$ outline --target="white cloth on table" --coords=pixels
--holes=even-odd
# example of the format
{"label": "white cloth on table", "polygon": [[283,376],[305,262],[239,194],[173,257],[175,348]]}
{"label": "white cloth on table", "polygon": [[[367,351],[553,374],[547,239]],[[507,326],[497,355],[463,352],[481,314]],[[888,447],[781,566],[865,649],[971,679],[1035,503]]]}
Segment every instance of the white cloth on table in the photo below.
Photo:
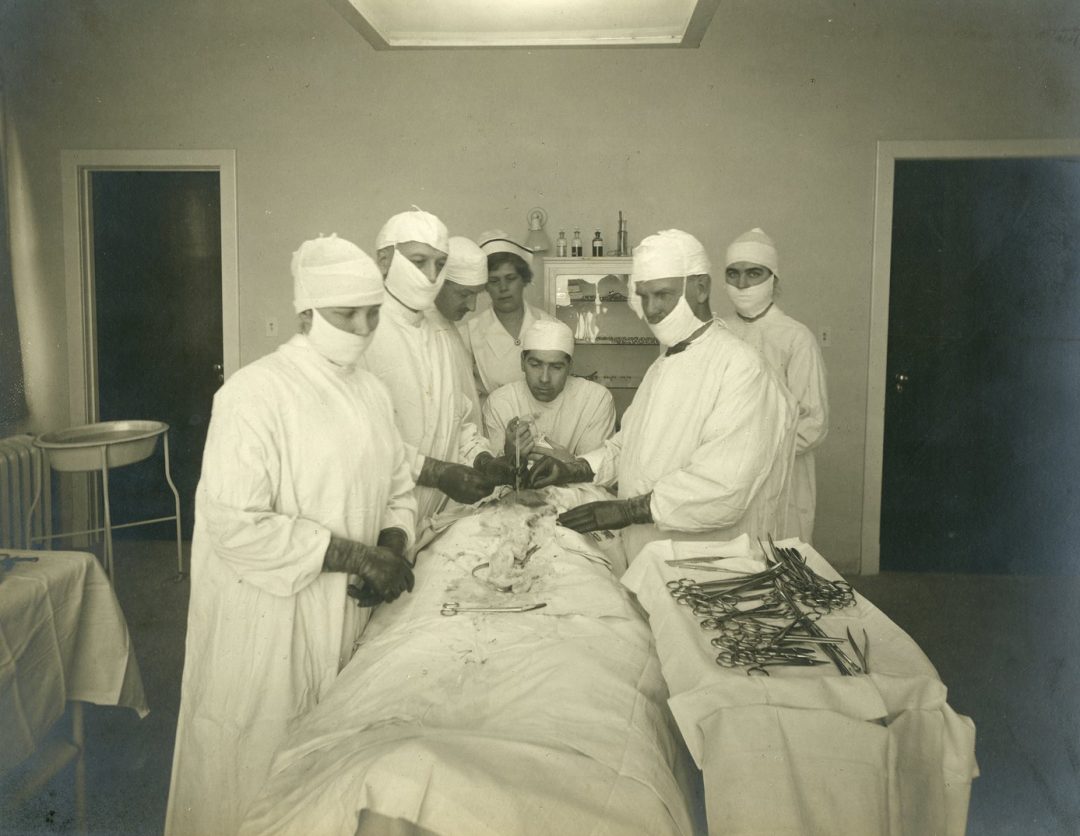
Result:
{"label": "white cloth on table", "polygon": [[552,402],[538,401],[532,394],[525,381],[517,381],[503,386],[491,393],[483,407],[485,431],[495,450],[502,451],[505,443],[505,428],[514,417],[534,416],[536,429],[547,441],[567,450],[571,456],[579,456],[598,448],[613,432],[616,418],[613,398],[606,388],[592,381],[570,376],[563,390]]}
{"label": "white cloth on table", "polygon": [[735,334],[758,350],[786,384],[798,404],[795,456],[791,479],[786,530],[776,535],[785,537],[797,537],[807,544],[812,543],[816,504],[816,482],[814,449],[826,438],[829,416],[825,367],[817,340],[808,328],[785,314],[774,305],[765,315],[753,322],[747,322],[736,316],[725,317],[723,321]]}
{"label": "white cloth on table", "polygon": [[94,556],[82,552],[4,551],[7,555],[36,557],[38,562],[19,562],[0,576],[0,775],[29,757],[61,716],[68,700],[133,708],[141,718],[148,713],[142,681],[126,623],[110,582]]}
{"label": "white cloth on table", "polygon": [[473,360],[479,390],[484,398],[499,387],[518,380],[524,380],[524,373],[521,367],[521,337],[536,320],[551,320],[556,319],[543,310],[524,302],[524,316],[520,333],[516,336],[509,334],[497,317],[493,308],[488,308],[467,320],[460,328],[464,340]]}
{"label": "white cloth on table", "polygon": [[[436,327],[436,320],[422,312],[412,311],[389,296],[381,309],[380,322],[371,345],[359,363],[383,382],[390,393],[396,423],[406,447],[413,480],[418,477],[426,457],[471,466],[478,454],[492,451],[477,423],[468,420],[474,411],[472,403],[458,378],[457,361],[444,332]],[[447,501],[445,494],[432,487],[416,487],[418,532]]]}
{"label": "white cloth on table", "polygon": [[623,418],[621,430],[600,448],[581,457],[591,463],[597,485],[618,484],[618,496],[623,499],[652,492],[651,507],[654,525],[632,525],[622,531],[627,560],[632,561],[645,543],[655,539],[700,540],[728,539],[745,532],[753,539],[764,538],[782,527],[794,447],[795,404],[787,390],[759,355],[719,323],[678,353],[657,358],[647,371]]}
{"label": "white cloth on table", "polygon": [[291,722],[315,705],[349,657],[365,616],[346,595],[347,575],[321,572],[331,535],[374,545],[381,528],[397,526],[413,537],[415,504],[404,448],[393,423],[390,399],[384,387],[366,371],[334,365],[317,354],[300,334],[273,353],[240,370],[216,394],[196,500],[187,645],[166,829],[167,834],[234,833],[244,811],[264,781],[272,754]]}
{"label": "white cloth on table", "polygon": [[[691,611],[673,600],[665,582],[683,577],[711,580],[714,575],[664,563],[676,554],[670,541],[650,543],[622,579],[649,614],[664,675],[671,693],[670,705],[689,748],[704,773],[710,834],[830,833],[855,834],[964,834],[971,779],[978,774],[974,753],[974,724],[946,705],[946,690],[933,666],[913,640],[861,595],[855,607],[827,614],[817,623],[829,635],[844,639],[848,627],[860,643],[864,627],[870,639],[871,675],[841,676],[833,667],[769,668],[769,677],[749,677],[742,668],[726,669],[716,664],[709,631],[703,631]],[[832,581],[840,578],[816,551],[796,539],[780,542],[798,548],[814,571]]]}
{"label": "white cloth on table", "polygon": [[444,601],[468,600],[470,571],[497,534],[487,527],[485,509],[459,521],[418,557],[415,591],[377,609],[354,658],[324,700],[298,726],[276,756],[271,777],[240,832],[249,835],[352,833],[367,810],[447,836],[505,836],[509,834],[690,834],[692,826],[677,773],[681,746],[664,705],[666,695],[647,627],[634,604],[605,568],[580,554],[594,552],[589,539],[565,529],[541,549],[556,570],[527,593],[503,595],[506,604],[539,599],[549,606],[525,613],[439,615]]}

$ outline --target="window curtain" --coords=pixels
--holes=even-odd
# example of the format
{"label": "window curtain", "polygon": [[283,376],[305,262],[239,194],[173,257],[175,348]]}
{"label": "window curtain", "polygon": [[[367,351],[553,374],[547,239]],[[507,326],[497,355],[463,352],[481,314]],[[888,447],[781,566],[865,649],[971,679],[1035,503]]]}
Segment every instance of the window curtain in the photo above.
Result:
{"label": "window curtain", "polygon": [[0,77],[0,438],[18,430],[28,414],[23,366],[15,299],[14,277],[12,265],[9,214],[9,195],[7,181],[7,168],[8,126],[5,113],[3,79]]}

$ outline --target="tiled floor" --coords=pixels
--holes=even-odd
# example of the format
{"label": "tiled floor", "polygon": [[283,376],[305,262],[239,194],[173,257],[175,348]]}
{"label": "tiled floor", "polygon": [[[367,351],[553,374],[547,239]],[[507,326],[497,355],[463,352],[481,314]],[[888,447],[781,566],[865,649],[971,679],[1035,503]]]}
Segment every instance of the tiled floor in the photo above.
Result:
{"label": "tiled floor", "polygon": [[[977,755],[983,775],[973,785],[968,832],[972,834],[1080,834],[1080,584],[1080,578],[1010,578],[995,576],[887,574],[854,580],[854,585],[915,638],[938,668],[956,710],[973,718],[977,727]],[[171,582],[176,565],[167,545],[123,543],[117,558],[117,592],[130,625],[152,712],[143,722],[127,711],[90,707],[87,714],[91,832],[97,834],[154,834],[162,831],[179,693],[188,584]],[[73,830],[69,775],[62,774],[25,810],[0,822],[0,833],[64,833]]]}

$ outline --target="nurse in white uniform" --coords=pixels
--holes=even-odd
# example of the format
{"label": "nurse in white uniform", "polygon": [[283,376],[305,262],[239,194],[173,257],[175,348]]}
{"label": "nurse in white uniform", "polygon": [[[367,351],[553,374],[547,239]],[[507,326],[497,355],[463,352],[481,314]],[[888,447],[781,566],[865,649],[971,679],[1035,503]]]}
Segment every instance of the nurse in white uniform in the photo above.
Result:
{"label": "nurse in white uniform", "polygon": [[490,395],[483,407],[485,430],[494,447],[503,450],[509,460],[542,452],[570,460],[598,448],[613,433],[616,415],[612,396],[606,388],[594,382],[571,376],[575,337],[569,327],[558,320],[536,321],[523,335],[520,362],[525,375],[525,380],[504,385]]}
{"label": "nurse in white uniform", "polygon": [[816,484],[814,450],[825,438],[828,428],[828,405],[825,367],[817,341],[808,328],[785,314],[774,302],[778,279],[778,254],[772,239],[758,227],[738,237],[728,248],[726,255],[725,288],[735,308],[735,314],[723,319],[732,332],[757,349],[784,381],[798,403],[797,436],[785,536],[797,537],[808,544],[812,543],[816,504]]}
{"label": "nurse in white uniform", "polygon": [[271,758],[291,722],[315,705],[349,659],[367,612],[346,596],[350,577],[358,576],[369,600],[392,600],[412,585],[412,572],[403,555],[414,534],[415,501],[404,448],[393,421],[390,397],[380,382],[355,366],[376,328],[383,291],[380,272],[374,262],[352,243],[332,236],[307,242],[293,255],[294,307],[302,318],[302,331],[273,353],[239,370],[216,394],[197,492],[185,665],[165,831],[169,835],[234,833],[266,778]]}
{"label": "nurse in white uniform", "polygon": [[626,559],[631,562],[646,543],[658,539],[691,540],[725,540],[745,532],[753,539],[781,530],[794,446],[795,402],[758,353],[711,319],[709,262],[702,246],[693,236],[678,230],[668,230],[645,238],[633,252],[631,300],[666,351],[650,367],[623,418],[621,430],[601,447],[568,464],[552,457],[539,460],[529,475],[531,487],[589,480],[606,487],[618,483],[618,500],[587,503],[563,513],[558,522],[576,530],[622,529]]}
{"label": "nurse in white uniform", "polygon": [[376,259],[384,275],[387,294],[382,311],[382,323],[361,363],[387,386],[392,399],[396,424],[403,438],[416,486],[418,540],[424,543],[424,529],[449,498],[469,505],[489,495],[498,484],[513,484],[515,471],[503,459],[494,455],[478,424],[468,419],[476,412],[470,398],[457,382],[454,355],[429,315],[446,278],[444,269],[449,251],[449,236],[445,225],[435,215],[415,209],[392,216],[378,233]]}
{"label": "nurse in white uniform", "polygon": [[555,319],[550,314],[525,302],[523,296],[525,286],[532,281],[532,252],[513,241],[500,231],[492,231],[482,235],[478,243],[487,256],[488,279],[487,290],[491,300],[491,307],[471,318],[463,329],[463,336],[473,358],[478,386],[482,399],[502,385],[524,379],[520,361],[521,337],[535,321]]}

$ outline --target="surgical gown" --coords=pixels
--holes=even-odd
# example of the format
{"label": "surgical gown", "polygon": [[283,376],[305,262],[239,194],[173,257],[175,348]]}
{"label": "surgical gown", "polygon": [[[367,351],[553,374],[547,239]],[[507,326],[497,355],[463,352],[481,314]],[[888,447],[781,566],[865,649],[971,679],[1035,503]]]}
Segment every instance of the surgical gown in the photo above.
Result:
{"label": "surgical gown", "polygon": [[[476,374],[478,388],[484,398],[501,386],[525,378],[520,362],[520,337],[511,336],[498,319],[492,308],[487,308],[467,321],[460,329],[467,348],[472,356]],[[536,320],[553,320],[552,315],[525,302],[523,321],[520,334],[524,334]]]}
{"label": "surgical gown", "polygon": [[524,380],[502,386],[490,395],[483,407],[484,425],[488,437],[497,451],[504,447],[506,425],[515,417],[531,416],[535,418],[537,432],[542,435],[539,444],[556,445],[575,457],[596,449],[611,435],[614,429],[616,415],[612,396],[606,388],[594,382],[571,376],[559,396],[549,403],[535,399]]}
{"label": "surgical gown", "polygon": [[816,482],[814,449],[825,439],[828,428],[828,407],[825,366],[815,337],[808,328],[785,314],[774,305],[763,317],[749,324],[734,315],[723,320],[735,334],[757,349],[785,382],[798,404],[797,435],[787,518],[788,526],[785,536],[797,537],[808,544],[812,543],[816,505]]}
{"label": "surgical gown", "polygon": [[[413,479],[418,477],[426,457],[471,466],[478,454],[492,451],[478,424],[469,418],[475,414],[473,405],[460,383],[454,356],[444,335],[440,336],[431,317],[407,308],[388,294],[381,310],[380,323],[371,344],[359,363],[378,377],[390,391],[396,423],[405,445]],[[417,527],[422,539],[424,525],[446,504],[447,496],[435,488],[416,487]]]}
{"label": "surgical gown", "polygon": [[651,492],[653,525],[634,525],[623,530],[623,546],[629,563],[646,543],[656,539],[693,540],[731,539],[746,531],[752,540],[782,531],[794,446],[795,402],[759,354],[718,323],[682,351],[653,361],[623,418],[621,430],[600,448],[583,456],[591,464],[597,485],[618,485],[618,497],[625,499]]}
{"label": "surgical gown", "polygon": [[216,393],[197,493],[186,653],[166,826],[168,836],[233,833],[265,780],[272,755],[291,722],[315,705],[350,657],[365,615],[346,595],[347,575],[321,571],[331,534],[374,545],[380,529],[397,525],[413,537],[415,504],[404,447],[393,423],[390,400],[384,387],[368,373],[335,365],[319,355],[300,334],[274,352],[239,371]]}

